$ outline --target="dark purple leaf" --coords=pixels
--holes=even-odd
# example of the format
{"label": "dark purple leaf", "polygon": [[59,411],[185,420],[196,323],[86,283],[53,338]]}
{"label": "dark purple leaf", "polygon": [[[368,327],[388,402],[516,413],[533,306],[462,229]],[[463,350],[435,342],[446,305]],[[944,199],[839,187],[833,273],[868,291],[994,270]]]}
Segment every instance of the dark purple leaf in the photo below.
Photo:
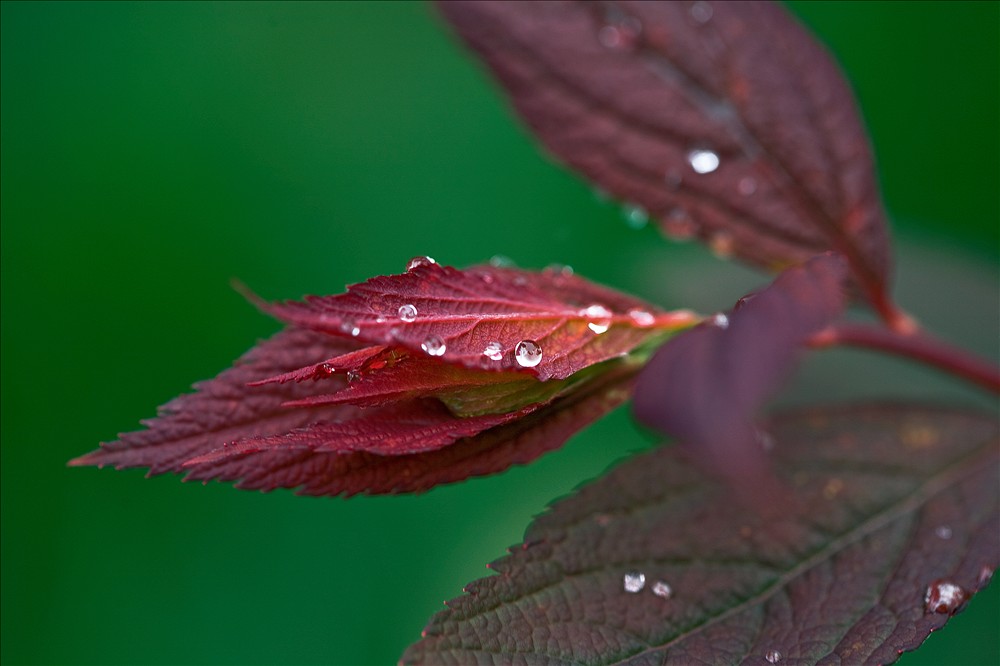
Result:
{"label": "dark purple leaf", "polygon": [[517,110],[551,153],[607,192],[658,219],[667,235],[700,238],[720,255],[731,255],[775,271],[831,248],[845,255],[868,300],[886,310],[885,285],[889,260],[889,246],[868,141],[849,88],[826,51],[780,6],[763,2],[505,2],[462,0],[439,3],[440,10],[501,81]]}
{"label": "dark purple leaf", "polygon": [[899,405],[804,410],[774,419],[768,426],[776,442],[771,454],[777,474],[794,494],[766,516],[735,503],[727,486],[703,477],[676,448],[663,447],[632,459],[555,506],[528,528],[523,545],[489,566],[498,574],[475,582],[431,620],[420,641],[407,650],[401,663],[658,664],[877,664],[894,662],[901,652],[914,649],[988,582],[1000,559],[997,422],[995,417],[950,409]]}
{"label": "dark purple leaf", "polygon": [[763,476],[766,463],[753,423],[757,411],[790,371],[806,338],[835,319],[844,308],[843,288],[846,268],[840,255],[825,254],[811,260],[803,266],[786,270],[768,288],[741,300],[733,311],[683,333],[660,348],[638,377],[633,412],[641,422],[683,442],[688,450],[712,470],[730,478],[746,478],[753,484]]}

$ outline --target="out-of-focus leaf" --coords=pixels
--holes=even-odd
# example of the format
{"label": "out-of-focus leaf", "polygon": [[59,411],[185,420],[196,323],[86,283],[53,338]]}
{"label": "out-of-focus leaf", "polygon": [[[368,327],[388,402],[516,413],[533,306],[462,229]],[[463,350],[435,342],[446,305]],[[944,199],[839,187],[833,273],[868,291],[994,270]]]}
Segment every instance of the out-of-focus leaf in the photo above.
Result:
{"label": "out-of-focus leaf", "polygon": [[490,266],[461,270],[428,262],[419,263],[403,274],[377,277],[348,288],[347,294],[308,298],[304,301],[261,305],[267,312],[293,325],[349,337],[374,345],[395,345],[469,367],[493,370],[521,370],[542,380],[565,378],[584,368],[628,352],[668,331],[687,327],[696,320],[688,311],[665,313],[643,301],[559,271],[535,272]]}
{"label": "out-of-focus leaf", "polygon": [[401,663],[660,664],[877,664],[894,662],[901,652],[914,649],[987,583],[1000,558],[998,477],[998,426],[994,415],[902,404],[803,410],[776,418],[768,425],[775,442],[771,455],[778,474],[793,492],[791,499],[764,516],[735,504],[727,486],[705,478],[677,449],[665,447],[634,458],[554,506],[528,529],[523,545],[489,566],[498,574],[473,583],[429,623],[422,640],[409,648]]}
{"label": "out-of-focus leaf", "polygon": [[743,478],[753,485],[763,478],[766,460],[754,429],[755,414],[792,368],[800,348],[808,336],[827,325],[841,313],[844,305],[843,285],[847,269],[840,255],[827,254],[816,257],[804,265],[786,270],[769,287],[740,301],[734,310],[675,337],[659,349],[637,378],[634,413],[641,422],[683,442],[689,452],[711,469],[731,479]]}
{"label": "out-of-focus leaf", "polygon": [[877,308],[883,304],[890,249],[869,144],[849,87],[826,51],[780,6],[765,2],[581,2],[520,2],[451,0],[439,3],[440,11],[494,72],[521,115],[550,152],[605,191],[656,219],[670,237],[699,237],[720,255],[732,255],[774,271],[831,248],[847,256],[858,284]]}

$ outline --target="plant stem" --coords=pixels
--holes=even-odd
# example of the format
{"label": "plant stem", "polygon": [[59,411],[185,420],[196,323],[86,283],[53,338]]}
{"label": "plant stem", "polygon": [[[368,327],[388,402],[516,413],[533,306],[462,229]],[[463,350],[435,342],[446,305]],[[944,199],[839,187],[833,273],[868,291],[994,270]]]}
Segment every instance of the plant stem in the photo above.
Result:
{"label": "plant stem", "polygon": [[1000,393],[1000,371],[991,363],[922,333],[917,332],[908,334],[877,326],[861,324],[835,324],[817,333],[808,340],[809,346],[816,348],[846,345],[878,350],[909,358],[935,367],[984,387],[995,393]]}

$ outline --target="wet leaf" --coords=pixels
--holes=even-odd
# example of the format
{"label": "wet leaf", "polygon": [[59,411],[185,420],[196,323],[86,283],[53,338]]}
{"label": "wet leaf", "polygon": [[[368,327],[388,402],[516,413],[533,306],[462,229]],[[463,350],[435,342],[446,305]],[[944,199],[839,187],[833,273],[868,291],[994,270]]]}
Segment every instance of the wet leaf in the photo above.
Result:
{"label": "wet leaf", "polygon": [[554,156],[639,213],[658,220],[667,236],[700,238],[719,255],[732,255],[774,271],[831,248],[847,256],[856,279],[875,306],[884,300],[889,248],[870,148],[849,87],[826,51],[779,5],[761,2],[493,2],[470,0],[440,2],[440,11],[489,66],[530,128]]}
{"label": "wet leaf", "polygon": [[743,485],[757,486],[765,476],[766,461],[754,423],[756,413],[794,367],[800,349],[808,336],[832,322],[844,308],[843,286],[847,270],[841,256],[826,253],[783,273],[768,287],[739,301],[737,307],[675,337],[659,349],[637,379],[634,412],[639,421],[682,442],[689,453],[710,470],[736,481],[747,480]]}
{"label": "wet leaf", "polygon": [[[346,494],[423,490],[438,483],[501,470],[560,446],[571,434],[624,400],[625,389],[655,343],[696,318],[690,313],[665,313],[650,309],[640,301],[568,275],[494,268],[460,271],[425,262],[402,275],[375,278],[341,296],[309,299],[306,303],[265,306],[300,324],[310,323],[323,330],[290,329],[261,344],[214,380],[198,384],[196,393],[171,401],[143,432],[128,433],[69,464],[150,468],[150,473],[185,472],[187,479],[239,481],[239,488],[297,488],[307,494]],[[502,348],[482,341],[517,339],[530,334],[546,345],[548,362],[536,363],[544,375],[574,369],[566,378],[542,380],[504,357]],[[414,314],[391,324],[406,326],[407,333],[396,332],[379,312],[386,302],[397,311],[404,296]],[[435,354],[418,346],[430,326],[454,352]],[[600,299],[601,319],[594,319],[593,299]],[[514,297],[501,294],[516,287]]]}
{"label": "wet leaf", "polygon": [[372,345],[394,345],[474,369],[518,370],[544,380],[565,378],[586,367],[621,355],[668,332],[692,325],[697,319],[687,311],[666,313],[641,300],[557,271],[536,272],[488,266],[464,270],[428,263],[417,266],[403,274],[377,277],[350,287],[345,295],[309,297],[304,301],[261,305],[266,311],[290,324],[338,335],[347,335]]}
{"label": "wet leaf", "polygon": [[473,583],[429,623],[422,640],[409,648],[401,663],[664,664],[716,663],[859,664],[892,663],[901,652],[914,649],[987,583],[1000,558],[998,477],[998,426],[995,416],[935,407],[875,404],[799,411],[775,418],[767,426],[776,443],[771,453],[776,471],[792,492],[792,499],[763,515],[734,503],[728,487],[706,478],[677,449],[663,447],[630,460],[553,507],[528,529],[523,545],[489,566],[498,574]]}

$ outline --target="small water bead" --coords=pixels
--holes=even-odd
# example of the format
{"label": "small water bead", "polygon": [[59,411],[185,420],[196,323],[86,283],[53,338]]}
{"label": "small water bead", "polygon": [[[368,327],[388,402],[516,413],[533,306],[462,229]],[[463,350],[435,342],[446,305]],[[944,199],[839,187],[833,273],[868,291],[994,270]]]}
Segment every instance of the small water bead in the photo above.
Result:
{"label": "small water bead", "polygon": [[674,241],[681,242],[689,240],[697,234],[698,225],[684,209],[680,208],[674,208],[662,221],[662,227],[665,234]]}
{"label": "small water bead", "polygon": [[623,217],[628,227],[637,230],[644,228],[648,223],[648,213],[643,207],[632,204],[627,204],[622,211]]}
{"label": "small water bead", "polygon": [[611,324],[612,312],[603,306],[598,304],[592,304],[580,313],[588,319],[588,328],[596,334],[603,334],[608,330]]}
{"label": "small water bead", "polygon": [[516,266],[515,262],[511,258],[504,255],[498,255],[491,257],[488,263],[495,268],[512,268]]}
{"label": "small water bead", "polygon": [[689,10],[689,13],[694,22],[701,25],[708,23],[711,19],[714,13],[712,6],[707,2],[703,0],[698,0],[692,4]]}
{"label": "small water bead", "polygon": [[944,580],[936,580],[929,585],[925,593],[925,612],[953,615],[965,604],[969,596],[967,591],[957,584]]}
{"label": "small water bead", "polygon": [[643,328],[652,326],[656,320],[654,315],[648,311],[637,308],[632,308],[627,313],[630,318],[636,326]]}
{"label": "small water bead", "polygon": [[552,274],[562,277],[569,277],[575,274],[574,269],[568,265],[556,263],[551,263],[544,270],[545,273]]}
{"label": "small water bead", "polygon": [[623,581],[624,591],[631,593],[638,593],[644,588],[646,579],[645,575],[641,572],[635,571],[629,571],[624,576]]}
{"label": "small water bead", "polygon": [[715,326],[721,329],[727,329],[729,325],[729,319],[726,315],[722,313],[718,313],[712,317],[709,321],[710,324]]}
{"label": "small water bead", "polygon": [[360,373],[356,371],[349,371],[347,374],[348,383],[353,383],[360,380]]}
{"label": "small water bead", "polygon": [[782,654],[777,650],[772,650],[768,651],[765,655],[765,660],[772,664],[776,664],[782,660]]}
{"label": "small water bead", "polygon": [[482,355],[493,361],[500,361],[503,357],[503,348],[500,342],[493,341],[487,344]]}
{"label": "small water bead", "polygon": [[416,307],[411,304],[403,304],[398,310],[398,316],[400,320],[407,323],[412,322],[416,319],[418,313]]}
{"label": "small water bead", "polygon": [[633,17],[624,17],[620,20],[604,26],[600,29],[597,36],[600,43],[608,49],[621,51],[632,50],[636,47],[642,28],[641,22]]}
{"label": "small water bead", "polygon": [[531,368],[536,366],[542,361],[542,349],[534,340],[521,340],[515,347],[514,353],[516,362],[522,367]]}
{"label": "small water bead", "polygon": [[740,195],[745,196],[752,196],[757,190],[757,183],[755,179],[751,177],[744,177],[739,180],[737,184],[737,190]]}
{"label": "small water bead", "polygon": [[663,581],[657,581],[652,587],[653,594],[665,599],[670,599],[673,595],[672,587],[667,583]]}
{"label": "small water bead", "polygon": [[709,249],[716,257],[724,259],[731,257],[734,253],[735,247],[735,241],[730,233],[723,231],[719,231],[712,235],[708,241]]}
{"label": "small water bead", "polygon": [[361,330],[353,321],[349,320],[344,320],[339,327],[341,331],[355,337],[360,334]]}
{"label": "small water bead", "polygon": [[437,263],[434,259],[428,256],[418,256],[413,258],[407,263],[406,270],[408,272],[412,271],[420,267],[434,265]]}
{"label": "small water bead", "polygon": [[331,376],[335,371],[334,366],[329,363],[324,362],[316,367],[314,371],[314,379]]}
{"label": "small water bead", "polygon": [[688,163],[695,172],[699,174],[707,174],[715,171],[720,166],[720,158],[715,152],[705,149],[694,149],[689,152],[687,156]]}
{"label": "small water bead", "polygon": [[440,337],[432,335],[422,342],[421,345],[422,350],[428,354],[428,355],[438,357],[443,355],[446,350],[446,344]]}
{"label": "small water bead", "polygon": [[981,589],[983,587],[991,581],[994,571],[992,567],[983,565],[980,570],[979,575],[977,581]]}
{"label": "small water bead", "polygon": [[940,539],[945,540],[949,540],[953,537],[953,532],[950,527],[945,525],[940,525],[935,530],[935,535]]}

